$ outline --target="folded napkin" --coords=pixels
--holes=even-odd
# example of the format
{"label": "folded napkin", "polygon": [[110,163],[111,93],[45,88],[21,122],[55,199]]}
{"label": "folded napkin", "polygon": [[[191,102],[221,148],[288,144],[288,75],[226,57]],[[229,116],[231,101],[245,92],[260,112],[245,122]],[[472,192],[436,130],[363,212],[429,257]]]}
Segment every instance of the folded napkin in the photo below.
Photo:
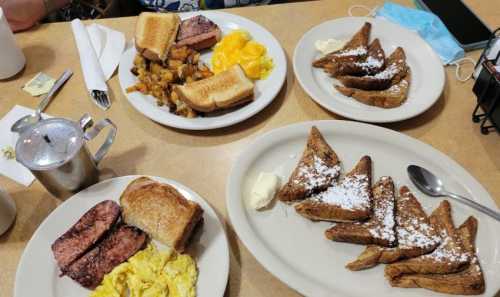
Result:
{"label": "folded napkin", "polygon": [[[29,186],[33,181],[34,177],[28,169],[14,159],[8,159],[4,157],[2,150],[10,148],[14,149],[19,135],[10,131],[12,124],[22,117],[29,114],[32,114],[36,111],[22,106],[16,105],[0,120],[0,174],[1,174],[25,186]],[[50,117],[45,114],[41,114],[45,118]]]}
{"label": "folded napkin", "polygon": [[79,19],[75,19],[71,23],[72,28],[77,48],[79,52],[80,60],[85,81],[88,91],[97,90],[107,92],[107,88],[106,81],[111,77],[119,63],[120,58],[125,46],[125,37],[122,33],[97,24],[93,24],[85,27]]}

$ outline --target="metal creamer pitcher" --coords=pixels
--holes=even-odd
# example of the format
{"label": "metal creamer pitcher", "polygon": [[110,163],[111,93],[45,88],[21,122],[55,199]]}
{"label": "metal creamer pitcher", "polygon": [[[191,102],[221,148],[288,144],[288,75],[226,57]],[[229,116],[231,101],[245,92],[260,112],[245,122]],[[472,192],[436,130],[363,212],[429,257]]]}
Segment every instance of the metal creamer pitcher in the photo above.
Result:
{"label": "metal creamer pitcher", "polygon": [[[59,118],[54,118],[42,120],[26,130],[22,132],[16,144],[16,160],[27,167],[49,192],[58,197],[64,198],[76,192],[97,182],[99,178],[98,164],[108,151],[115,138],[117,129],[111,120],[105,119],[98,122],[94,125],[91,116],[86,113],[78,123],[67,119]],[[104,142],[94,156],[91,155],[85,143],[97,136],[101,130],[110,125],[110,130]]]}

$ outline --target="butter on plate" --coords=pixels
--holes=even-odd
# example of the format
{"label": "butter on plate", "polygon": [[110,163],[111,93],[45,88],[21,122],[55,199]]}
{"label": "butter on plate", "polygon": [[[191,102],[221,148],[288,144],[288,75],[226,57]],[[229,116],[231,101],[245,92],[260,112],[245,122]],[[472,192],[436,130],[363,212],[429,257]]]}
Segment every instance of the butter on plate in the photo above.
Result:
{"label": "butter on plate", "polygon": [[319,51],[324,55],[326,55],[332,52],[342,49],[346,43],[346,40],[339,40],[331,38],[330,39],[322,40],[318,40],[315,42],[315,46],[318,51]]}
{"label": "butter on plate", "polygon": [[280,185],[280,180],[278,176],[271,173],[261,172],[258,177],[252,189],[248,202],[249,207],[256,210],[261,209],[267,206],[273,199],[275,195],[276,191]]}

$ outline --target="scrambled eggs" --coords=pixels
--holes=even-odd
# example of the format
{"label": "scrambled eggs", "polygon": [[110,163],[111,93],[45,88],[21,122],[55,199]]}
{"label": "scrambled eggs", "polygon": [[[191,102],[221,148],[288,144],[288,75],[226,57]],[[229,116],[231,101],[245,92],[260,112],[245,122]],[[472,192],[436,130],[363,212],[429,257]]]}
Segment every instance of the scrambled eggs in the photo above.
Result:
{"label": "scrambled eggs", "polygon": [[196,292],[197,270],[195,261],[189,255],[179,254],[168,251],[158,251],[154,244],[149,244],[146,249],[138,252],[126,262],[116,267],[109,273],[104,278],[100,286],[95,289],[90,295],[90,297],[169,297],[196,297]]}
{"label": "scrambled eggs", "polygon": [[212,71],[216,74],[228,69],[235,64],[240,64],[247,76],[252,79],[265,79],[271,71],[274,65],[272,59],[266,55],[267,50],[265,46],[255,41],[251,40],[251,36],[246,31],[240,30],[235,30],[222,38],[222,40],[215,45],[211,61],[212,67]]}

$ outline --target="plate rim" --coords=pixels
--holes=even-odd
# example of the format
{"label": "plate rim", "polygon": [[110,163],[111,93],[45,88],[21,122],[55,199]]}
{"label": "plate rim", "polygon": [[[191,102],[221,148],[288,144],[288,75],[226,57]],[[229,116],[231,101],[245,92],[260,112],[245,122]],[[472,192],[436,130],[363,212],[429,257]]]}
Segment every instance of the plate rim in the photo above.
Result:
{"label": "plate rim", "polygon": [[[180,129],[196,131],[211,130],[232,126],[248,119],[260,112],[273,102],[281,90],[287,78],[288,68],[287,60],[285,52],[279,40],[268,30],[260,24],[242,16],[226,12],[218,11],[199,11],[195,12],[183,12],[179,13],[181,18],[185,18],[196,15],[203,15],[207,17],[220,18],[226,19],[230,22],[247,22],[269,35],[273,44],[277,51],[277,56],[272,58],[275,66],[272,71],[277,71],[277,83],[267,91],[261,95],[265,101],[235,118],[230,117],[224,120],[215,122],[210,124],[204,123],[197,123],[188,119],[180,117],[181,121],[165,119],[161,116],[154,116],[153,114],[156,110],[149,112],[142,109],[138,106],[126,91],[127,86],[124,86],[120,77],[120,69],[118,69],[118,78],[122,94],[133,107],[137,111],[144,116],[162,125]],[[122,64],[122,59],[134,46],[132,46],[125,49],[121,56],[119,66]],[[140,94],[143,96],[151,96],[147,95]],[[250,30],[250,34],[254,34]]]}
{"label": "plate rim", "polygon": [[[393,130],[371,124],[344,120],[319,120],[294,123],[271,130],[254,139],[250,145],[238,155],[231,168],[227,182],[226,191],[226,207],[230,223],[238,237],[254,257],[265,269],[291,288],[306,296],[331,296],[332,292],[326,288],[319,286],[317,282],[304,277],[305,275],[291,270],[289,265],[274,256],[272,251],[263,243],[247,219],[247,213],[241,192],[240,185],[244,182],[244,178],[250,164],[256,159],[257,154],[254,148],[266,143],[270,139],[279,139],[279,135],[285,135],[284,131],[296,131],[283,137],[284,139],[293,137],[293,134],[299,134],[305,129],[309,129],[313,126],[317,126],[320,131],[326,127],[333,130],[340,126],[344,126],[339,129],[358,129],[363,130],[367,129],[372,133],[377,133],[381,140],[390,137],[385,143],[394,138],[401,140],[397,143],[407,146],[416,146],[423,156],[435,156],[455,171],[455,176],[467,181],[467,185],[471,186],[478,195],[486,198],[482,202],[489,206],[498,208],[495,202],[487,190],[469,172],[453,159],[423,141]],[[346,296],[353,296],[345,292],[340,291],[332,293]]]}
{"label": "plate rim", "polygon": [[216,223],[221,231],[220,233],[223,237],[224,247],[225,251],[223,268],[221,272],[225,275],[224,281],[219,289],[221,297],[225,294],[229,278],[230,264],[229,242],[228,241],[226,231],[222,222],[217,213],[208,201],[195,191],[181,183],[173,179],[150,175],[124,175],[103,180],[76,193],[68,198],[51,211],[51,213],[42,221],[34,232],[24,248],[18,263],[14,279],[13,293],[13,297],[25,297],[19,295],[18,290],[22,271],[28,260],[26,254],[29,249],[33,249],[34,238],[40,236],[39,234],[44,227],[45,229],[49,219],[57,214],[55,210],[64,204],[71,203],[71,198],[83,191],[91,191],[93,187],[97,187],[101,186],[105,183],[111,183],[115,180],[131,180],[141,177],[147,177],[157,181],[166,183],[177,189],[185,191],[194,196],[203,203],[202,209],[212,212],[216,219]]}
{"label": "plate rim", "polygon": [[[399,25],[383,19],[368,17],[342,17],[340,18],[330,19],[314,26],[301,36],[294,49],[292,61],[294,74],[303,90],[312,100],[323,108],[338,115],[351,119],[368,123],[389,123],[403,121],[417,116],[423,113],[432,107],[439,99],[443,93],[446,83],[446,77],[445,70],[440,58],[428,43],[416,33]],[[428,49],[432,59],[439,61],[439,69],[440,91],[436,93],[435,98],[413,112],[401,115],[397,113],[393,116],[389,118],[385,118],[380,116],[371,118],[371,117],[360,115],[354,112],[345,112],[340,109],[330,106],[318,99],[314,91],[311,90],[312,87],[305,83],[302,76],[297,69],[300,62],[299,51],[304,45],[306,37],[319,27],[328,25],[332,26],[336,22],[341,22],[353,20],[365,21],[373,23],[384,23],[390,26],[394,26],[401,30],[407,31],[408,35],[414,36],[415,39],[424,44]],[[376,114],[378,111],[372,111],[371,114]],[[387,110],[389,109],[382,109],[379,111]]]}

